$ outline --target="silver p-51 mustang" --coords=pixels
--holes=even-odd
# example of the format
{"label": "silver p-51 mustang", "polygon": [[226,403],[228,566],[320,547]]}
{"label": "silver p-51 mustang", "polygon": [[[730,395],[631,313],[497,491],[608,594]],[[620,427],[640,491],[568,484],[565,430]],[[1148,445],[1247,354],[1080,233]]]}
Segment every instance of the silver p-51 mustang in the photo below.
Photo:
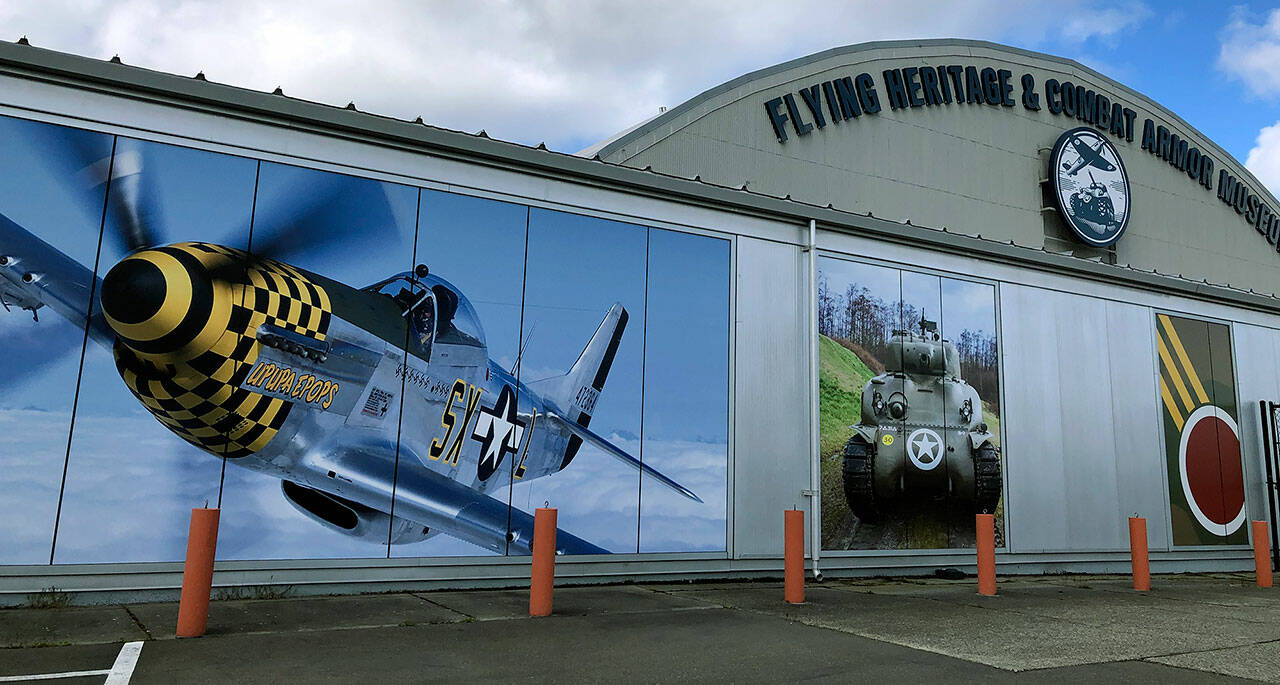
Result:
{"label": "silver p-51 mustang", "polygon": [[[489,357],[481,324],[463,292],[422,265],[360,290],[264,256],[205,242],[163,243],[135,207],[124,206],[115,221],[129,254],[101,277],[0,214],[0,301],[33,312],[45,306],[77,325],[87,325],[89,338],[111,350],[121,377],[137,399],[168,429],[203,451],[281,480],[284,497],[299,511],[332,531],[383,544],[411,543],[443,533],[500,553],[530,554],[533,516],[507,504],[509,484],[549,476],[568,467],[586,443],[692,500],[698,496],[588,429],[629,317],[620,303],[611,307],[572,367],[562,376],[524,384]],[[598,546],[561,530],[556,550],[565,553],[606,553]]]}

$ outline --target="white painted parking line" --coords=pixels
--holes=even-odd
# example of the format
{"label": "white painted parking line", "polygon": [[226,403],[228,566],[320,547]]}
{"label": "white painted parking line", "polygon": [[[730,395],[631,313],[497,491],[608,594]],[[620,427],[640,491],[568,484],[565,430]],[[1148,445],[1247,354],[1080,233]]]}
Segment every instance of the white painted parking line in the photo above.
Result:
{"label": "white painted parking line", "polygon": [[123,645],[111,669],[75,671],[39,674],[0,676],[0,682],[19,682],[107,675],[104,685],[125,685],[129,683],[137,662],[143,645],[142,641],[128,642]]}
{"label": "white painted parking line", "polygon": [[90,670],[88,671],[76,671],[55,673],[24,675],[0,676],[0,682],[18,682],[38,680],[45,680],[102,675],[107,675],[112,672],[109,670]]}
{"label": "white painted parking line", "polygon": [[131,678],[143,646],[143,641],[134,641],[123,645],[109,673],[104,685],[127,685]]}

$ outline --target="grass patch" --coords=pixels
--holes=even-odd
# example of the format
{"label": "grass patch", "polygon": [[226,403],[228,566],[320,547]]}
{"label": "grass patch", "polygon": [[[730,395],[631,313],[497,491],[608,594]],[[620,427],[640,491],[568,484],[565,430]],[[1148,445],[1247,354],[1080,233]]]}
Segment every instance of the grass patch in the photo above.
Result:
{"label": "grass patch", "polygon": [[279,599],[290,597],[293,591],[293,585],[258,585],[254,586],[234,586],[214,589],[214,599],[218,601],[235,600],[256,600]]}
{"label": "grass patch", "polygon": [[858,423],[861,413],[861,393],[864,386],[875,374],[854,352],[827,336],[820,336],[819,347],[820,446],[822,455],[826,457],[839,451],[850,436],[849,426]]}
{"label": "grass patch", "polygon": [[32,593],[27,596],[27,605],[32,608],[46,609],[55,608],[62,608],[66,607],[70,604],[72,597],[71,593],[65,592],[51,586],[36,593]]}

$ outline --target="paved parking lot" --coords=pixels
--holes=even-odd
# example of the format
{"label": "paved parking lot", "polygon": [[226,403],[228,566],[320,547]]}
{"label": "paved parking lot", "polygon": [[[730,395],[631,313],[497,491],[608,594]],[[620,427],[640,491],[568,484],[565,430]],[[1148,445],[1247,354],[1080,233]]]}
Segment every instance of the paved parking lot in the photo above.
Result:
{"label": "paved parking lot", "polygon": [[[84,671],[93,673],[55,682],[309,682],[495,680],[654,682],[716,679],[750,682],[801,680],[929,680],[1001,682],[1053,682],[1091,680],[1178,683],[1229,682],[1245,679],[1280,682],[1280,589],[1259,590],[1247,574],[1156,576],[1151,593],[1132,592],[1127,577],[1048,576],[1002,579],[998,597],[977,596],[975,581],[859,579],[809,584],[805,605],[786,605],[779,583],[701,583],[558,588],[552,617],[531,620],[525,590],[490,590],[222,601],[213,603],[208,636],[197,639],[173,639],[177,608],[169,603],[0,611],[0,677]],[[127,642],[141,647],[128,681],[112,674]]]}

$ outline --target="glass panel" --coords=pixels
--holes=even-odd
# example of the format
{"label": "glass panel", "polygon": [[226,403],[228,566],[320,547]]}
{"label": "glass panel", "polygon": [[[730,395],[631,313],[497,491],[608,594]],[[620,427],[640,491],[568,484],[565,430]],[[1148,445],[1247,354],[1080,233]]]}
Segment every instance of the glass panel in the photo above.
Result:
{"label": "glass panel", "polygon": [[650,477],[641,477],[640,552],[719,551],[726,549],[726,501],[728,430],[730,243],[725,240],[650,228],[644,379],[643,462],[696,494],[703,503],[693,501]]}
{"label": "glass panel", "polygon": [[[636,552],[638,546],[639,478],[637,471],[609,448],[625,454],[627,459],[639,459],[641,396],[645,319],[646,228],[577,215],[534,209],[531,214],[528,248],[524,328],[529,339],[519,369],[521,382],[543,401],[550,401],[568,421],[587,424],[588,429],[612,447],[607,448],[561,431],[560,437],[543,444],[536,464],[527,464],[526,476],[513,489],[513,507],[526,512],[547,504],[559,508],[558,519],[561,531],[613,552]],[[613,334],[621,315],[612,309],[620,304],[628,316],[618,339]],[[588,346],[599,328],[602,336]],[[574,369],[581,354],[584,363]]]}
{"label": "glass panel", "polygon": [[904,391],[902,328],[900,272],[894,269],[829,258],[820,258],[818,295],[820,430],[822,489],[822,543],[827,549],[860,549],[901,546],[906,538],[902,525],[892,526],[886,515],[901,482],[905,440],[903,420],[909,408]]}
{"label": "glass panel", "polygon": [[[205,248],[173,246],[186,241],[204,241],[239,250],[247,246],[256,164],[253,160],[123,138],[117,144],[98,274],[120,265],[103,283],[100,296],[94,303],[96,317],[104,310],[129,327],[115,330],[115,351],[91,344],[86,353],[72,441],[55,562],[71,563],[181,560],[184,556],[191,508],[217,504],[221,461],[215,454],[225,443],[222,429],[204,423],[215,390],[196,381],[196,348],[208,349],[224,330],[205,329],[229,297],[214,289],[207,277]],[[127,263],[125,257],[141,248],[160,248],[135,254]]]}
{"label": "glass panel", "polygon": [[[424,541],[394,544],[393,556],[487,555],[505,553],[511,477],[525,447],[514,435],[498,430],[511,414],[495,410],[505,387],[513,387],[511,399],[519,407],[514,378],[519,342],[527,207],[490,200],[424,190],[421,199],[419,262],[427,265],[431,273],[423,280],[439,310],[435,346],[429,365],[410,360],[416,367],[415,382],[406,384],[405,395],[409,400],[402,422],[397,501],[398,510],[442,496],[430,484],[449,487],[448,496],[458,498],[446,506],[469,509],[461,521],[446,516],[431,524],[434,535]],[[512,426],[528,433],[528,412],[513,406]]]}
{"label": "glass panel", "polygon": [[[87,312],[95,257],[104,208],[105,185],[80,174],[84,168],[111,158],[112,136],[0,116],[0,219],[0,253],[7,263],[0,267],[0,296],[8,311],[0,311],[0,385],[0,432],[6,437],[0,453],[0,537],[0,564],[45,564],[50,558],[80,361],[85,340],[83,312]],[[50,256],[57,262],[59,253],[69,267],[61,281],[68,292],[77,293],[59,312],[19,286],[25,273],[48,271]],[[112,444],[125,446],[119,435],[107,434]]]}
{"label": "glass panel", "polygon": [[995,515],[996,546],[1003,546],[1005,525],[1002,492],[1003,457],[1001,453],[999,387],[999,353],[995,330],[995,287],[990,285],[944,278],[942,282],[942,307],[941,332],[947,344],[948,366],[947,380],[948,420],[954,428],[947,432],[948,458],[952,460],[952,515],[949,521],[949,547],[971,547],[976,543],[972,514],[975,510]]}
{"label": "glass panel", "polygon": [[[252,454],[227,462],[223,530],[219,551],[222,558],[385,557],[389,541],[421,539],[429,533],[420,521],[393,518],[392,497],[395,480],[405,352],[410,333],[405,312],[392,298],[359,288],[413,271],[418,192],[417,188],[279,164],[262,163],[251,240],[251,260],[244,276],[243,307],[251,313],[245,326],[258,336],[258,351],[248,383],[259,389],[251,424],[242,430],[276,432]],[[273,347],[263,343],[264,333],[284,342]],[[422,288],[411,285],[411,299],[421,298]]]}
{"label": "glass panel", "polygon": [[954,411],[946,382],[946,350],[939,331],[941,307],[939,277],[903,270],[901,315],[902,345],[905,377],[904,390],[908,405],[903,429],[905,438],[902,485],[897,506],[899,519],[906,524],[905,547],[927,549],[948,547],[949,522],[956,515],[950,508],[953,480],[954,451],[957,447]]}

